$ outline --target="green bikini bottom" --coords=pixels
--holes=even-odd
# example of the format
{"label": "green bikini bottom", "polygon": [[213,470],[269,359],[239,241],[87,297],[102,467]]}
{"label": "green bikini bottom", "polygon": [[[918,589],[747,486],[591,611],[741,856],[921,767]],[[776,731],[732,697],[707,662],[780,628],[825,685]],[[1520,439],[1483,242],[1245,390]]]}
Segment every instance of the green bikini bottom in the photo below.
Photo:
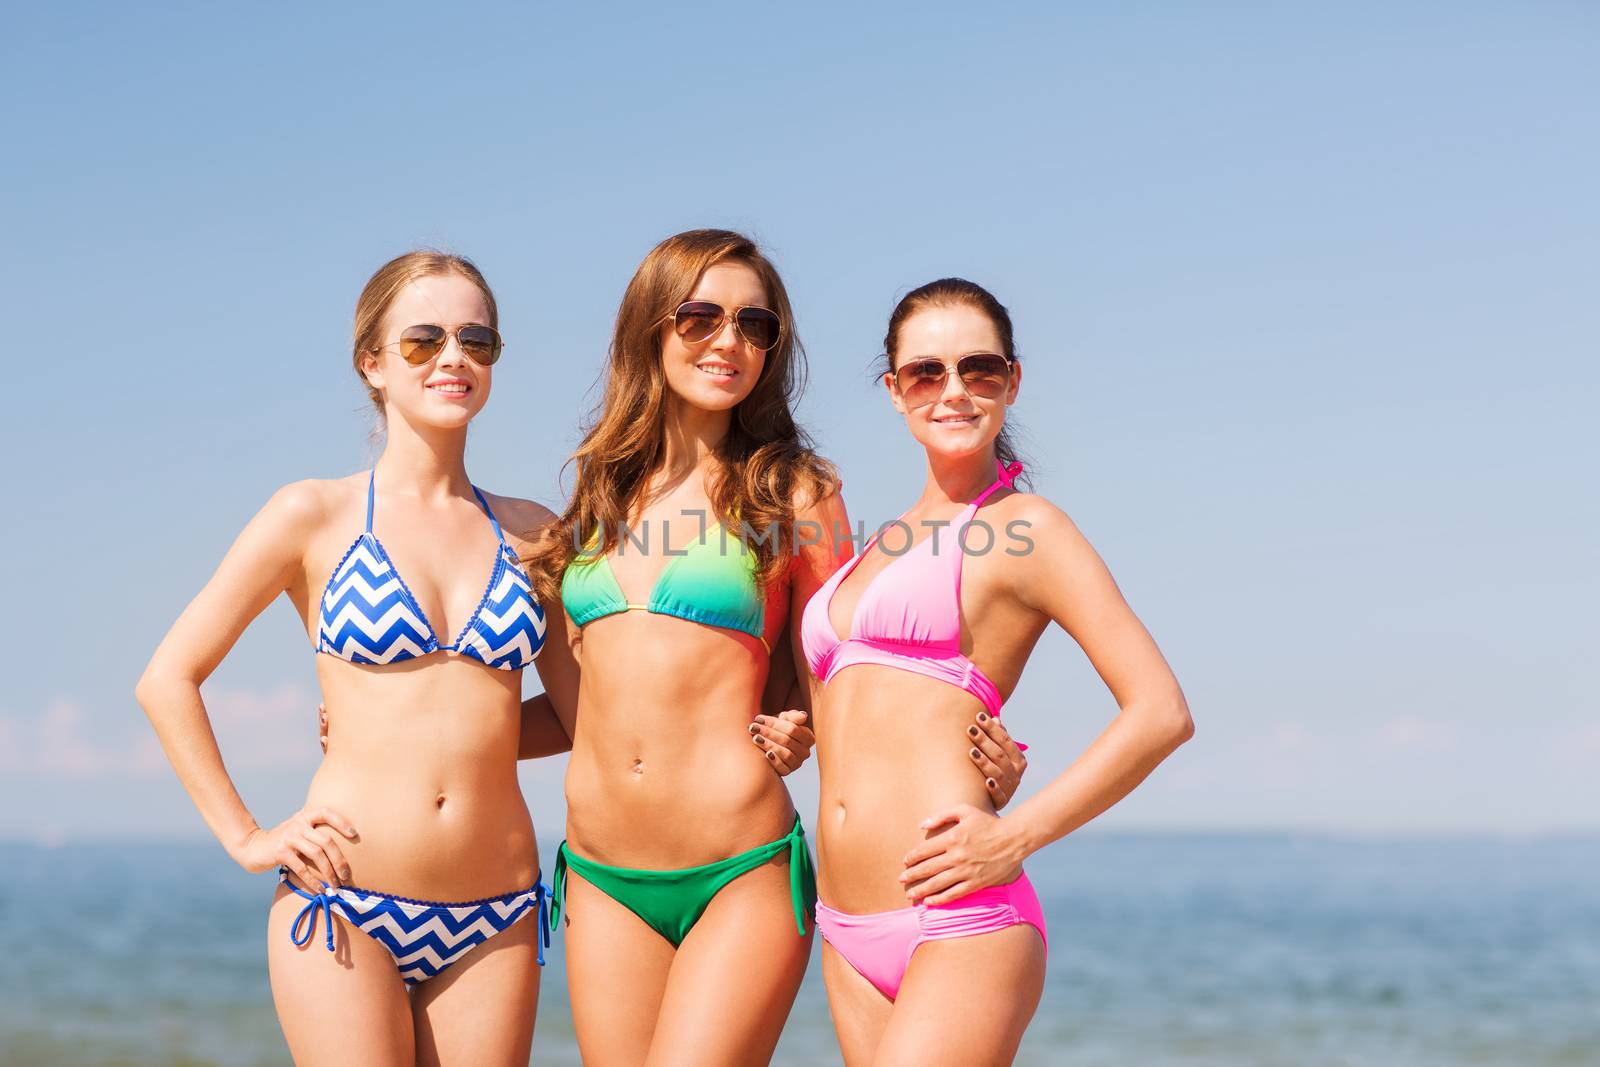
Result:
{"label": "green bikini bottom", "polygon": [[568,867],[640,918],[677,948],[720,890],[735,879],[788,850],[793,913],[801,937],[806,934],[805,920],[812,916],[817,898],[814,869],[798,815],[793,828],[783,838],[711,864],[668,871],[637,870],[606,865],[578,857],[563,841],[558,850],[553,877],[554,888],[549,920],[552,931],[556,928],[564,903]]}

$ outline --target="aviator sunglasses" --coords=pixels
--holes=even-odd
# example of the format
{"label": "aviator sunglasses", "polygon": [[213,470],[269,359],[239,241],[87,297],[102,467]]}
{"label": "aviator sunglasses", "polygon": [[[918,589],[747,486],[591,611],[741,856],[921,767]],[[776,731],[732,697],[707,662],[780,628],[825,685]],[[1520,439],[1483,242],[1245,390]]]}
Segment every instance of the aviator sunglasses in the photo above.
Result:
{"label": "aviator sunglasses", "polygon": [[[967,392],[974,397],[987,400],[1001,397],[1010,383],[1013,359],[993,353],[972,353],[961,357],[954,363],[954,369]],[[935,402],[943,395],[951,367],[937,358],[913,359],[901,365],[893,374],[894,382],[905,403],[914,409]]]}
{"label": "aviator sunglasses", "polygon": [[[686,301],[660,321],[673,320],[675,334],[688,344],[698,343],[714,336],[721,330],[729,314],[721,305],[708,301]],[[731,311],[737,333],[748,344],[764,353],[776,346],[782,336],[782,324],[778,315],[769,309],[755,306],[739,306]]]}
{"label": "aviator sunglasses", "polygon": [[503,350],[503,338],[493,327],[476,324],[461,325],[451,331],[442,326],[433,324],[406,326],[397,342],[379,346],[374,351],[398,345],[401,357],[412,367],[422,366],[442,352],[450,336],[454,335],[462,352],[480,366],[494,365]]}

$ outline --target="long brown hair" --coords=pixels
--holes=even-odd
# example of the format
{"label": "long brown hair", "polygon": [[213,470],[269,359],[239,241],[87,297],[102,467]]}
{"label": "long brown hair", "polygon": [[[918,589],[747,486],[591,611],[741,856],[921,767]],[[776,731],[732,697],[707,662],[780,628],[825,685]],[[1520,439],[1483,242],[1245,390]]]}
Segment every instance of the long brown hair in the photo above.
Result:
{"label": "long brown hair", "polygon": [[[905,321],[915,313],[933,307],[967,306],[986,316],[990,320],[1001,340],[1001,354],[1014,363],[1018,361],[1011,318],[1008,311],[993,294],[979,284],[961,278],[949,277],[930,282],[908,292],[896,305],[889,320],[880,372],[892,375],[895,371],[899,332]],[[1008,419],[994,442],[996,458],[1000,463],[1008,465],[1020,459]],[[1019,479],[1026,484],[1026,474]]]}
{"label": "long brown hair", "polygon": [[708,487],[713,511],[723,521],[736,520],[750,531],[746,546],[757,555],[759,581],[769,581],[792,560],[796,540],[794,505],[797,496],[817,500],[836,490],[838,479],[832,465],[817,455],[808,436],[795,422],[791,409],[804,383],[804,357],[786,290],[775,268],[750,239],[728,230],[700,229],[677,234],[659,243],[644,259],[625,290],[615,323],[602,399],[591,414],[585,436],[568,463],[577,465],[577,478],[569,503],[529,557],[540,597],[558,597],[561,579],[581,544],[598,555],[613,552],[665,451],[665,418],[669,391],[662,362],[660,322],[692,294],[704,272],[714,264],[731,261],[747,265],[758,275],[771,306],[784,325],[780,342],[767,354],[753,391],[735,407],[727,434],[716,447],[721,470]]}
{"label": "long brown hair", "polygon": [[485,278],[476,266],[465,257],[429,249],[420,249],[405,253],[387,262],[374,273],[363,288],[356,305],[353,334],[353,366],[377,412],[380,426],[384,419],[384,403],[382,393],[367,381],[361,367],[362,359],[377,346],[386,315],[403,289],[413,281],[428,276],[458,275],[469,281],[481,291],[489,312],[488,326],[498,329],[498,313],[496,299]]}

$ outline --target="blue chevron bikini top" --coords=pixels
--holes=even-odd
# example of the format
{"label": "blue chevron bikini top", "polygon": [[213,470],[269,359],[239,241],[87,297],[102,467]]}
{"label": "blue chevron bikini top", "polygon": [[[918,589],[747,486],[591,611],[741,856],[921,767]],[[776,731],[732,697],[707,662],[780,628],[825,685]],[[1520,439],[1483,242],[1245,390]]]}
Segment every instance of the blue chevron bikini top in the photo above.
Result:
{"label": "blue chevron bikini top", "polygon": [[375,470],[369,478],[365,527],[333,572],[321,598],[317,651],[354,663],[385,666],[440,651],[457,653],[501,670],[518,670],[532,663],[543,644],[546,630],[545,615],[532,595],[531,585],[480,490],[472,489],[500,541],[495,563],[482,599],[454,643],[443,645],[372,529]]}

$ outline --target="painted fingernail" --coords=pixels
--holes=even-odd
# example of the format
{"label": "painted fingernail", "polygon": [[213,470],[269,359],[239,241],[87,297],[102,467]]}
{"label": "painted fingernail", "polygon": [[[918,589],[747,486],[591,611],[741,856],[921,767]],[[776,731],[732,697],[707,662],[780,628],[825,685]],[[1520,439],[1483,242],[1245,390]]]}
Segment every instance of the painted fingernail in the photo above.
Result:
{"label": "painted fingernail", "polygon": [[765,746],[767,743],[767,739],[758,735],[753,738],[753,741],[759,746]]}
{"label": "painted fingernail", "polygon": [[776,758],[774,753],[768,750],[765,755],[767,759],[771,762],[776,762]]}
{"label": "painted fingernail", "polygon": [[975,748],[971,748],[970,753],[971,757],[975,759],[979,758],[980,754],[979,750]]}
{"label": "painted fingernail", "polygon": [[752,723],[748,728],[748,731],[752,734],[756,734],[759,728],[756,723]]}
{"label": "painted fingernail", "polygon": [[990,717],[986,713],[982,712],[977,713],[977,718],[980,723],[986,723]]}
{"label": "painted fingernail", "polygon": [[986,785],[991,789],[997,789],[997,784],[995,780],[991,778],[986,778]]}
{"label": "painted fingernail", "polygon": [[976,740],[979,734],[979,728],[975,726],[970,726],[967,730],[968,735]]}

